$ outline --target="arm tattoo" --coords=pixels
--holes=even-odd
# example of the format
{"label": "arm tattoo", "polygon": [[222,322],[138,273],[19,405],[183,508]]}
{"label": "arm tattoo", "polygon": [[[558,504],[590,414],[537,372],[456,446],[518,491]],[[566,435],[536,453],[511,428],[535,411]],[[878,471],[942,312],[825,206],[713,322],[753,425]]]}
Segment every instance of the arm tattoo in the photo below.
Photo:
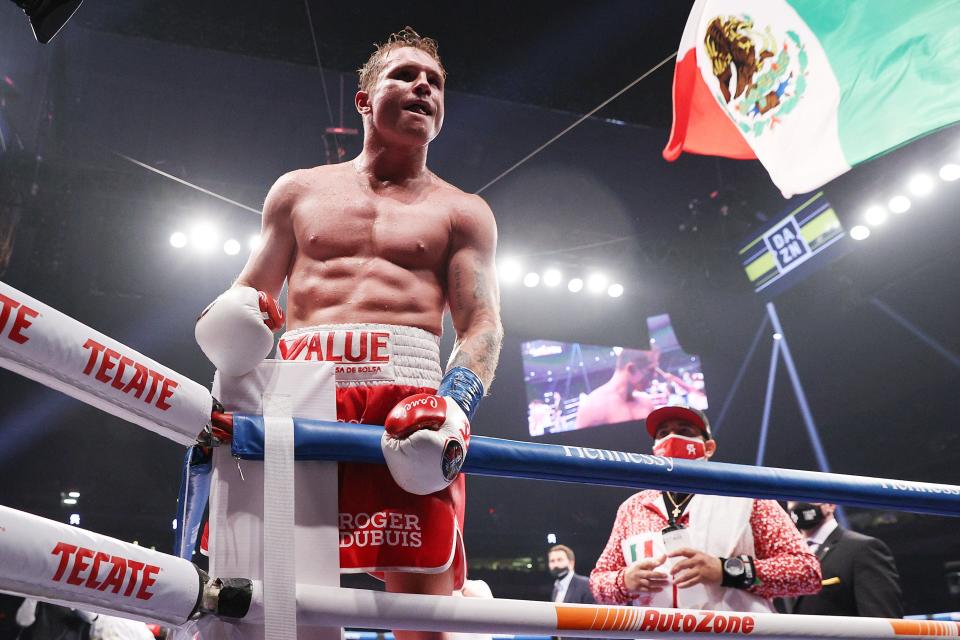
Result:
{"label": "arm tattoo", "polygon": [[463,275],[461,266],[457,266],[454,270],[453,277],[454,282],[453,293],[456,299],[456,304],[461,309],[464,303],[463,296]]}
{"label": "arm tattoo", "polygon": [[467,367],[476,373],[488,391],[492,383],[500,352],[503,334],[502,329],[493,329],[462,340],[458,339],[449,363],[448,368],[459,366]]}
{"label": "arm tattoo", "polygon": [[473,274],[474,278],[474,289],[473,293],[474,299],[477,303],[478,307],[484,309],[489,307],[489,302],[490,296],[489,287],[484,275],[483,266],[483,261],[477,256]]}

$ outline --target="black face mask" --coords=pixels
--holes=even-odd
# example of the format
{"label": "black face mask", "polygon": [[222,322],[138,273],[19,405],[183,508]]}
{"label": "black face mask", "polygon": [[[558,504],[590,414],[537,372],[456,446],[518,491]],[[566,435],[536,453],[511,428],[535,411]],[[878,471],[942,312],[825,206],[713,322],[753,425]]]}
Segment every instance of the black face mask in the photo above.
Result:
{"label": "black face mask", "polygon": [[797,503],[790,511],[791,518],[799,530],[810,530],[815,528],[821,524],[825,519],[825,515],[820,506],[810,503]]}
{"label": "black face mask", "polygon": [[550,568],[550,573],[553,578],[557,580],[561,580],[567,576],[569,572],[569,567],[564,567],[562,568],[556,567],[551,569]]}

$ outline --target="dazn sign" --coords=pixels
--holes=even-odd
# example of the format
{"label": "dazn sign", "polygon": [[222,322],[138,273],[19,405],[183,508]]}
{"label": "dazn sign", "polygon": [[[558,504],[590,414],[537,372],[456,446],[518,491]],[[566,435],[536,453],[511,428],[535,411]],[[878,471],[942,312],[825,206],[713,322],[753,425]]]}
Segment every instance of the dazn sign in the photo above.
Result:
{"label": "dazn sign", "polygon": [[775,258],[779,272],[786,272],[799,265],[812,255],[811,249],[803,237],[799,225],[793,216],[789,216],[783,222],[764,235],[764,241],[768,249]]}

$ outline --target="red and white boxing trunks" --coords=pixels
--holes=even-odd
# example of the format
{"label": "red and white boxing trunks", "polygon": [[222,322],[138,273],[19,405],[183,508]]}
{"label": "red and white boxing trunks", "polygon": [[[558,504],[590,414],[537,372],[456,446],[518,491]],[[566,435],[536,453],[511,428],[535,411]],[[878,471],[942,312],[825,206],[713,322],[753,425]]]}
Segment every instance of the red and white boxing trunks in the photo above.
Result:
{"label": "red and white boxing trunks", "polygon": [[[461,588],[467,571],[462,536],[465,502],[465,482],[462,474],[445,490],[424,496],[407,493],[395,483],[385,465],[339,463],[339,523],[341,572],[370,572],[379,577],[386,571],[440,573],[453,566],[456,589]],[[413,393],[435,393],[442,375],[439,359],[439,337],[421,329],[394,325],[360,324],[356,325],[324,325],[288,331],[280,339],[276,356],[283,360],[315,360],[336,363],[337,398],[337,421],[382,425],[389,411],[401,400]]]}

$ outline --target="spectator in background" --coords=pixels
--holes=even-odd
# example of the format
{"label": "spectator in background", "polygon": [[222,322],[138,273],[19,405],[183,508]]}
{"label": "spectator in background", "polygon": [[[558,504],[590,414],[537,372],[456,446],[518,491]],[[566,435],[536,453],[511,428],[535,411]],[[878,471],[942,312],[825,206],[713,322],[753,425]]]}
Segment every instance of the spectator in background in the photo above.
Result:
{"label": "spectator in background", "polygon": [[[568,546],[559,544],[551,547],[548,552],[548,568],[554,580],[554,585],[551,600],[558,603],[595,604],[595,601],[589,585],[589,580],[586,576],[575,573],[575,552]],[[565,639],[554,636],[554,640],[576,640],[572,638]]]}
{"label": "spectator in background", "polygon": [[92,613],[26,598],[17,611],[15,619],[18,626],[22,628],[18,636],[18,640],[89,640],[91,625],[97,616]]}
{"label": "spectator in background", "polygon": [[623,349],[618,355],[615,370],[608,381],[581,398],[576,419],[576,428],[617,423],[645,419],[655,406],[655,402],[646,390],[653,380],[659,361],[659,352]]}
{"label": "spectator in background", "polygon": [[788,613],[815,615],[832,615],[899,618],[903,616],[899,576],[892,553],[884,541],[842,528],[835,518],[836,505],[827,503],[809,503],[789,502],[788,507],[792,519],[805,538],[808,546],[822,564],[823,588],[818,594],[783,600],[783,610]]}
{"label": "spectator in background", "polygon": [[560,544],[550,548],[548,552],[548,568],[554,580],[554,584],[551,601],[561,603],[570,603],[591,604],[595,602],[589,586],[589,579],[585,576],[575,573],[575,553],[570,547]]}
{"label": "spectator in background", "polygon": [[[729,611],[773,612],[772,597],[816,593],[820,588],[820,567],[786,514],[776,501],[646,490],[636,494],[621,504],[608,542],[589,580],[597,602]],[[646,429],[654,441],[653,452],[661,456],[707,462],[718,448],[704,413],[682,405],[659,408],[647,417]]]}

